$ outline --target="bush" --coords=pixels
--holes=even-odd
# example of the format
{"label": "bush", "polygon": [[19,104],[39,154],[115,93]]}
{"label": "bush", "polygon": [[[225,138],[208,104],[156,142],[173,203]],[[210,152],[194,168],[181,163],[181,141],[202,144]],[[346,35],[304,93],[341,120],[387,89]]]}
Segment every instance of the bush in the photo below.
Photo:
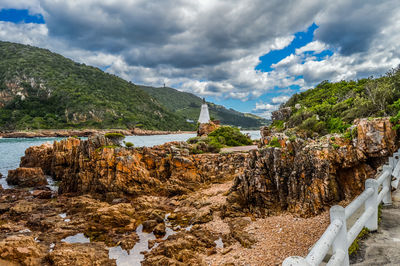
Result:
{"label": "bush", "polygon": [[106,138],[111,139],[117,139],[121,140],[125,138],[125,136],[123,134],[119,133],[106,133],[105,136]]}
{"label": "bush", "polygon": [[327,124],[329,132],[334,133],[344,133],[351,125],[344,122],[343,122],[341,118],[330,118],[327,122]]}
{"label": "bush", "polygon": [[238,128],[231,127],[227,126],[224,126],[217,129],[212,132],[206,137],[194,137],[187,140],[187,144],[188,143],[192,145],[191,152],[193,154],[197,154],[205,152],[209,152],[218,153],[222,147],[227,146],[238,146],[249,145],[253,143],[251,139],[246,135],[242,134]]}
{"label": "bush", "polygon": [[119,146],[121,141],[126,137],[123,134],[119,133],[106,133],[105,136],[113,145],[117,145]]}
{"label": "bush", "polygon": [[126,147],[131,148],[129,147],[134,147],[134,144],[131,142],[126,142],[125,145]]}
{"label": "bush", "polygon": [[273,137],[270,142],[269,142],[267,146],[270,147],[282,148],[281,147],[281,145],[277,137]]}
{"label": "bush", "polygon": [[286,122],[282,120],[274,120],[272,124],[271,123],[271,127],[276,129],[278,131],[283,131],[285,128],[284,123]]}
{"label": "bush", "polygon": [[232,146],[238,146],[251,145],[252,141],[249,136],[242,134],[238,128],[226,126],[222,126],[209,134],[208,137],[213,140],[214,143],[217,143],[221,145]]}

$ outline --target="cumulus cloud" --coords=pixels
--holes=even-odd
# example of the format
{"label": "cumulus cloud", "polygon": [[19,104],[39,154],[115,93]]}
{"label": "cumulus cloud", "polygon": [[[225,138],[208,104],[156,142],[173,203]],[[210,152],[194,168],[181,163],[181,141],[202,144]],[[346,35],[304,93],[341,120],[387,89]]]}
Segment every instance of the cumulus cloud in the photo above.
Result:
{"label": "cumulus cloud", "polygon": [[266,111],[276,110],[278,106],[266,103],[256,103],[255,111],[260,110],[265,110],[263,111],[268,110]]}
{"label": "cumulus cloud", "polygon": [[274,97],[272,98],[272,102],[276,104],[278,103],[281,104],[279,103],[284,103],[289,100],[290,96],[277,96],[279,97]]}
{"label": "cumulus cloud", "polygon": [[[0,8],[27,8],[34,14],[43,14],[46,24],[14,24],[0,21],[0,39],[34,45],[50,49],[78,61],[104,68],[109,72],[136,83],[158,86],[165,84],[203,96],[210,96],[245,100],[257,98],[270,90],[281,91],[282,95],[268,100],[274,109],[294,91],[288,87],[297,86],[305,90],[324,80],[338,81],[344,79],[352,79],[381,74],[400,63],[400,8],[396,0],[381,1],[375,0],[364,0],[327,2],[320,0],[280,1],[247,0],[215,1],[158,0],[154,1],[140,0],[87,1],[33,0],[5,0],[0,3]],[[293,41],[294,33],[307,29],[314,22],[319,26],[315,33],[314,40],[272,65],[272,71],[266,72],[254,69],[260,62],[260,57],[268,52],[286,47]],[[328,49],[334,53],[323,58],[315,56]],[[260,102],[252,111],[262,111]]]}
{"label": "cumulus cloud", "polygon": [[326,44],[319,41],[313,41],[302,47],[295,50],[296,55],[297,54],[301,54],[303,53],[313,51],[311,52],[319,53],[323,51],[328,49],[328,48]]}

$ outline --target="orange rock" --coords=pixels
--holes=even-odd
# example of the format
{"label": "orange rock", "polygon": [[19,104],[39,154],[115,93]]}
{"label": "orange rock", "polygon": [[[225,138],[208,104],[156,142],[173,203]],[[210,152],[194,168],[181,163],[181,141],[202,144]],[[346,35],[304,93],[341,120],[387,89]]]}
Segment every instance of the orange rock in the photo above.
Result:
{"label": "orange rock", "polygon": [[17,185],[21,187],[33,187],[46,185],[48,184],[43,172],[41,168],[38,167],[32,168],[21,167],[14,170],[9,170],[7,179],[6,179],[8,183],[13,185]]}

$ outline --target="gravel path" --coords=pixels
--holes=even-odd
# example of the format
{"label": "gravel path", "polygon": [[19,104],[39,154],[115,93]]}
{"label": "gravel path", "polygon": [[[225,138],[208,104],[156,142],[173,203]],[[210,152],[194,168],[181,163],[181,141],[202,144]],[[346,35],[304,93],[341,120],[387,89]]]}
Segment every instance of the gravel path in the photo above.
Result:
{"label": "gravel path", "polygon": [[[251,248],[245,248],[237,242],[228,247],[222,248],[217,248],[216,254],[205,256],[204,259],[207,265],[280,265],[285,258],[289,256],[304,256],[308,253],[309,249],[320,237],[325,230],[329,223],[329,212],[324,212],[323,214],[310,218],[300,218],[288,213],[284,213],[280,215],[263,218],[246,217],[236,218],[248,220],[250,222],[243,230],[251,235],[255,238],[256,242]],[[194,193],[191,197],[199,199],[205,198],[209,205],[206,206],[217,206],[224,203],[226,199],[225,193],[232,185],[232,181],[219,184],[213,184],[208,188]],[[213,220],[203,225],[205,227],[216,235],[229,233],[229,218],[223,219],[219,218],[219,212],[215,212]]]}
{"label": "gravel path", "polygon": [[225,153],[232,152],[246,152],[252,150],[254,150],[258,148],[257,145],[252,145],[248,146],[241,146],[233,147],[223,148],[222,147],[221,152],[227,152]]}

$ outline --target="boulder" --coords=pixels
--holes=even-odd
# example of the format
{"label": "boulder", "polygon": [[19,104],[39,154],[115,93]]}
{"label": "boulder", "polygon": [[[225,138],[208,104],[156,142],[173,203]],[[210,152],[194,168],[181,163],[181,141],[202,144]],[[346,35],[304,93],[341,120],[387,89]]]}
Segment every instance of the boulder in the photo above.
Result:
{"label": "boulder", "polygon": [[154,229],[153,232],[156,237],[161,237],[165,235],[166,233],[166,227],[164,223],[162,223],[158,224]]}
{"label": "boulder", "polygon": [[209,123],[204,123],[200,124],[198,129],[197,131],[197,135],[200,136],[206,136],[213,131],[220,127],[221,126],[210,121]]}
{"label": "boulder", "polygon": [[73,244],[66,243],[62,243],[56,245],[54,249],[47,257],[51,264],[51,265],[68,266],[72,265],[81,266],[91,265],[95,266],[106,265],[116,265],[115,259],[109,259],[108,254],[108,250],[103,243],[89,243],[81,244],[77,243]]}
{"label": "boulder", "polygon": [[281,120],[286,121],[288,120],[292,112],[292,111],[291,107],[287,107],[285,108],[281,108],[278,110],[272,112],[272,119],[273,121],[277,120]]}
{"label": "boulder", "polygon": [[39,190],[34,190],[32,193],[32,194],[35,198],[44,199],[49,199],[51,198],[53,194],[51,190],[45,190],[41,189]]}
{"label": "boulder", "polygon": [[46,185],[48,184],[47,180],[41,168],[37,167],[32,168],[22,167],[21,167],[14,170],[9,170],[8,173],[7,182],[12,185],[16,185],[22,187],[34,187]]}
{"label": "boulder", "polygon": [[0,241],[0,258],[4,260],[9,261],[23,265],[42,265],[41,261],[44,256],[44,252],[38,242],[35,241],[33,237],[29,236],[19,235],[14,235],[6,238]]}
{"label": "boulder", "polygon": [[148,221],[144,221],[142,225],[143,225],[143,231],[148,233],[152,232],[157,225],[158,224],[156,220],[146,220]]}

